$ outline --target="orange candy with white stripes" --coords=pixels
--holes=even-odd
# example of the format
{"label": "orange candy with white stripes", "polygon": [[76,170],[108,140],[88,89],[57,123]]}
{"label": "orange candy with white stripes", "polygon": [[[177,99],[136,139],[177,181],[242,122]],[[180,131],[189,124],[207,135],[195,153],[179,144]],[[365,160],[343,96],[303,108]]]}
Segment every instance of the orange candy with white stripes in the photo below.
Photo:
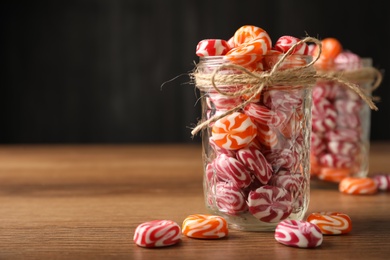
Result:
{"label": "orange candy with white stripes", "polygon": [[212,137],[215,143],[219,146],[226,149],[235,150],[242,148],[248,145],[256,136],[257,132],[257,128],[250,117],[242,113],[238,112],[234,112],[216,121],[212,128]]}
{"label": "orange candy with white stripes", "polygon": [[206,214],[192,214],[187,217],[183,222],[182,227],[182,232],[185,236],[193,238],[204,239],[217,239],[225,237],[228,235],[228,226],[227,222],[223,217],[219,216],[212,215]]}
{"label": "orange candy with white stripes", "polygon": [[339,191],[346,194],[359,195],[369,195],[376,194],[378,191],[377,183],[371,178],[367,177],[362,178],[356,177],[346,177],[341,180],[339,184]]}
{"label": "orange candy with white stripes", "polygon": [[311,214],[307,217],[307,221],[316,225],[320,228],[321,232],[325,235],[337,235],[349,233],[352,229],[352,222],[350,217],[346,214],[338,212],[316,212]]}

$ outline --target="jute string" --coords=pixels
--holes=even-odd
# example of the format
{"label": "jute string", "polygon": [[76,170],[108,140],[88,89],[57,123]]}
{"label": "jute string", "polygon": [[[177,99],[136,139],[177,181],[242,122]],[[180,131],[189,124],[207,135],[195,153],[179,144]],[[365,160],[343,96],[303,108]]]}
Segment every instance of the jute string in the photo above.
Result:
{"label": "jute string", "polygon": [[[283,88],[290,85],[289,89],[309,87],[313,87],[318,79],[324,80],[335,81],[344,85],[358,94],[369,106],[372,110],[378,110],[372,99],[371,94],[364,90],[357,84],[352,82],[371,81],[375,81],[370,92],[374,89],[378,87],[382,80],[382,76],[380,72],[374,68],[367,67],[352,71],[338,72],[331,72],[315,70],[313,66],[315,62],[319,59],[322,50],[321,41],[312,37],[306,37],[292,46],[287,52],[280,56],[280,58],[274,65],[270,71],[258,72],[252,72],[242,66],[233,64],[224,64],[219,66],[210,74],[202,73],[197,66],[194,71],[190,76],[195,82],[195,85],[201,90],[209,90],[211,85],[215,91],[225,96],[237,97],[248,94],[249,98],[233,108],[199,123],[191,132],[193,136],[211,123],[232,113],[242,109],[256,97],[266,87],[271,87],[277,89],[279,86]],[[282,70],[280,67],[285,60],[300,43],[312,42],[317,45],[319,50],[316,56],[307,65]],[[236,91],[226,90],[218,86],[248,86],[246,87],[238,87]],[[219,73],[225,70],[234,70],[235,73]]]}

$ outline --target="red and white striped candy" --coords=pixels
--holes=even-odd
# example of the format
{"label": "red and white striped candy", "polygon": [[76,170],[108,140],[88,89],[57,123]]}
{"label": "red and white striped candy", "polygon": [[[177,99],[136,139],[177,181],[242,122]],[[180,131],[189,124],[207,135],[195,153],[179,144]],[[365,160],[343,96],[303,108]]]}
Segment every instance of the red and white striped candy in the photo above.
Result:
{"label": "red and white striped candy", "polygon": [[338,99],[334,101],[335,108],[339,114],[346,113],[359,113],[363,105],[362,101],[356,100],[342,99]]}
{"label": "red and white striped candy", "polygon": [[347,156],[338,154],[326,153],[319,156],[319,163],[323,166],[333,168],[351,168],[353,165],[355,159],[352,157]]}
{"label": "red and white striped candy", "polygon": [[257,189],[250,192],[248,198],[248,204],[249,210],[253,216],[260,220],[260,221],[272,223],[278,222],[286,218],[291,214],[292,210],[292,198],[289,192],[285,189],[274,186],[265,185]]}
{"label": "red and white striped candy", "polygon": [[276,131],[272,128],[271,128],[267,125],[260,124],[256,124],[257,126],[257,140],[263,145],[269,148],[274,148],[278,145],[279,141],[278,135]]}
{"label": "red and white striped candy", "polygon": [[239,112],[234,112],[216,121],[212,127],[212,137],[215,143],[219,146],[226,149],[235,150],[242,148],[249,144],[257,135],[257,128],[249,116]]}
{"label": "red and white striped candy", "polygon": [[217,175],[223,179],[227,178],[229,180],[237,187],[242,188],[249,186],[252,180],[251,176],[249,171],[244,164],[235,158],[227,156],[226,154],[220,154],[214,161],[214,165],[217,171]]}
{"label": "red and white striped candy", "polygon": [[323,234],[330,235],[337,235],[349,233],[352,229],[352,222],[350,218],[347,214],[336,212],[314,212],[307,217],[307,221],[314,224],[318,226]]}
{"label": "red and white striped candy", "polygon": [[181,240],[181,229],[179,225],[175,222],[170,220],[152,220],[154,221],[145,222],[137,226],[135,231],[133,240],[138,246],[151,248],[158,247],[163,247],[173,245],[177,243]]}
{"label": "red and white striped candy", "polygon": [[362,61],[360,57],[356,54],[351,52],[352,51],[345,50],[338,54],[334,59],[334,63],[336,64],[338,70],[339,69],[350,70],[357,69],[362,67]]}
{"label": "red and white striped candy", "polygon": [[327,145],[319,133],[313,131],[311,134],[311,148],[310,146],[311,151],[314,155],[318,155],[322,153],[327,149]]}
{"label": "red and white striped candy", "polygon": [[271,166],[267,161],[263,154],[262,154],[260,150],[253,148],[244,148],[237,151],[237,157],[254,175],[262,184],[266,184],[268,182],[272,175],[272,170]]}
{"label": "red and white striped candy", "polygon": [[290,175],[286,174],[287,175],[282,175],[276,174],[278,175],[273,175],[269,183],[270,185],[275,186],[286,189],[288,191],[292,194],[294,194],[298,192],[303,185],[305,180],[303,176],[300,174],[294,174]]}
{"label": "red and white striped candy", "polygon": [[299,164],[299,154],[295,151],[291,149],[287,148],[275,148],[277,149],[267,150],[263,152],[263,153],[269,163],[271,164],[272,168],[276,169],[283,168],[290,170],[297,169],[297,165]]}
{"label": "red and white striped candy", "polygon": [[346,113],[340,114],[340,112],[336,120],[337,127],[346,128],[350,128],[355,129],[353,128],[358,128],[361,126],[360,115],[356,113],[354,114],[348,114]]}
{"label": "red and white striped candy", "polygon": [[212,137],[210,137],[209,140],[209,144],[217,155],[221,154],[225,154],[231,157],[235,157],[237,151],[233,150],[226,149],[217,145]]}
{"label": "red and white striped candy", "polygon": [[325,133],[325,138],[330,141],[335,141],[354,142],[358,142],[360,139],[360,131],[357,129],[340,128],[336,128],[336,129],[329,131]]}
{"label": "red and white striped candy", "polygon": [[223,95],[217,92],[210,92],[209,95],[210,102],[212,103],[217,110],[228,110],[233,108],[237,106],[242,102],[240,98],[241,97],[234,97]]}
{"label": "red and white striped candy", "polygon": [[244,110],[245,114],[249,116],[257,122],[257,123],[276,127],[280,125],[285,121],[287,117],[286,114],[281,111],[276,110],[276,111],[270,109],[263,105],[254,103],[248,103],[244,108]]}
{"label": "red and white striped candy", "polygon": [[301,130],[303,126],[302,122],[304,117],[303,112],[300,110],[293,110],[288,114],[287,118],[284,123],[280,126],[278,128],[281,134],[287,138],[290,139],[293,137],[295,137],[299,136],[302,132]]}
{"label": "red and white striped candy", "polygon": [[[216,185],[215,194],[214,193],[216,205],[220,211],[230,215],[236,215],[243,212],[247,211],[248,207],[243,193],[240,189],[233,185],[229,183],[225,183],[221,182]],[[213,196],[213,193],[208,195]]]}
{"label": "red and white striped candy", "polygon": [[325,99],[321,99],[316,101],[313,100],[312,113],[312,125],[313,131],[325,132],[335,128],[336,127],[336,123],[337,113],[334,107],[334,106],[329,100]]}
{"label": "red and white striped candy", "polygon": [[293,247],[304,248],[313,248],[317,247],[321,245],[323,241],[323,235],[319,227],[314,224],[307,221],[299,220],[283,220],[276,226],[275,233],[275,237],[276,241],[284,245]]}
{"label": "red and white striped candy", "polygon": [[[300,39],[293,36],[284,35],[286,36],[281,36],[276,42],[273,48],[278,51],[285,53],[294,45],[298,43]],[[299,43],[301,44],[295,46],[295,48],[291,53],[291,54],[295,54],[308,55],[309,49],[307,44],[305,43]]]}
{"label": "red and white striped candy", "polygon": [[358,143],[354,142],[333,141],[332,141],[331,141],[327,143],[328,152],[329,151],[334,154],[339,155],[351,157],[356,155],[359,149],[359,147]]}
{"label": "red and white striped candy", "polygon": [[372,176],[372,178],[375,182],[377,184],[378,190],[385,191],[390,191],[390,174],[376,174]]}
{"label": "red and white striped candy", "polygon": [[281,110],[290,112],[298,107],[301,107],[303,102],[302,97],[302,91],[300,90],[267,90],[269,91],[264,91],[263,96],[263,101],[265,105],[275,111]]}
{"label": "red and white striped candy", "polygon": [[196,51],[196,55],[201,57],[204,56],[217,56],[224,55],[231,49],[229,45],[225,40],[219,39],[206,39],[201,41],[197,44]]}
{"label": "red and white striped candy", "polygon": [[338,96],[339,92],[339,87],[332,82],[330,81],[318,81],[313,89],[312,93],[313,101],[317,101],[321,99],[325,98],[329,100],[333,100]]}

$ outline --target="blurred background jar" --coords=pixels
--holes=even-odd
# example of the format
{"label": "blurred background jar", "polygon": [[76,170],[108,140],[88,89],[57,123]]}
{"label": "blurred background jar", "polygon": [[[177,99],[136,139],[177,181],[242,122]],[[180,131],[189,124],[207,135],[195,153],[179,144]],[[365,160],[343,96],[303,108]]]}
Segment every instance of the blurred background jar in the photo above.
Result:
{"label": "blurred background jar", "polygon": [[[370,130],[371,124],[371,108],[357,92],[336,80],[327,80],[319,79],[313,89],[311,152],[311,173],[312,179],[333,183],[338,183],[344,178],[349,176],[360,177],[367,177],[369,170]],[[360,58],[357,54],[343,48],[340,42],[334,38],[324,38],[322,42],[322,52],[315,66],[318,71],[342,77],[352,83],[357,84],[361,91],[371,98],[373,89],[379,85],[374,81],[378,75],[372,67],[372,58]],[[316,55],[317,49],[312,49],[312,55]]]}

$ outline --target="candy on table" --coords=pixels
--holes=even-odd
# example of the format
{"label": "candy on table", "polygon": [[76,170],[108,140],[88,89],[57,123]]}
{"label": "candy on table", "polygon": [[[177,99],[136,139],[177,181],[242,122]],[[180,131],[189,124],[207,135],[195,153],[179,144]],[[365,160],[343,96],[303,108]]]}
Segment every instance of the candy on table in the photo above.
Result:
{"label": "candy on table", "polygon": [[339,191],[346,194],[359,195],[369,195],[376,194],[378,190],[378,188],[376,183],[372,178],[366,177],[347,177],[343,179],[342,179],[339,184]]}
{"label": "candy on table", "polygon": [[215,143],[219,146],[226,149],[235,150],[242,148],[249,144],[257,135],[257,128],[249,116],[239,112],[234,112],[220,119],[215,122],[212,128],[212,137]]}
{"label": "candy on table", "polygon": [[133,241],[134,239],[135,244],[141,247],[146,247],[150,248],[170,246],[178,243],[181,239],[181,229],[179,225],[175,222],[170,220],[152,220],[152,221],[141,223],[143,224],[138,225],[135,231]]}
{"label": "candy on table", "polygon": [[249,171],[245,165],[240,161],[233,157],[228,156],[225,154],[220,154],[215,158],[214,162],[214,166],[218,176],[218,173],[222,173],[219,176],[223,180],[232,182],[236,186],[240,188],[245,188],[251,183],[252,179]]}
{"label": "candy on table", "polygon": [[339,168],[331,167],[321,167],[318,171],[317,175],[318,179],[331,182],[336,182],[338,183],[343,179],[350,176],[351,174],[351,170],[350,168],[346,168],[338,167]]}
{"label": "candy on table", "polygon": [[223,217],[207,214],[192,214],[185,218],[182,225],[182,232],[185,236],[193,238],[206,239],[217,239],[225,237],[228,235],[228,226],[227,222]]}
{"label": "candy on table", "polygon": [[[244,193],[238,188],[230,183],[226,182],[221,182],[216,184],[215,189],[215,194],[211,193],[207,194],[214,197],[217,208],[221,211],[229,215],[236,215],[243,212],[247,211],[248,207],[246,202]],[[211,204],[209,201],[209,205],[213,205],[213,200],[211,200]]]}
{"label": "candy on table", "polygon": [[274,186],[264,185],[255,190],[250,191],[248,198],[248,205],[250,213],[256,218],[261,221],[271,223],[275,223],[287,218],[291,214],[292,210],[292,198],[290,194],[286,189]]}
{"label": "candy on table", "polygon": [[204,56],[217,56],[224,55],[231,49],[229,45],[225,40],[219,39],[206,39],[199,42],[196,48],[196,55],[201,57]]}
{"label": "candy on table", "polygon": [[293,247],[304,248],[313,248],[317,247],[321,245],[323,241],[323,235],[319,227],[316,225],[307,221],[301,220],[284,220],[277,224],[274,235],[276,241],[284,245]]}
{"label": "candy on table", "polygon": [[349,233],[352,229],[352,222],[349,216],[346,214],[338,212],[313,212],[307,217],[307,221],[314,224],[318,226],[323,234],[328,235],[337,235]]}
{"label": "candy on table", "polygon": [[[293,36],[285,35],[286,36],[281,36],[276,42],[274,45],[273,49],[285,53],[295,44],[296,44],[301,40],[298,38]],[[296,46],[294,50],[292,50],[291,54],[295,54],[308,55],[309,53],[309,49],[307,43],[303,42]]]}
{"label": "candy on table", "polygon": [[380,173],[376,173],[378,174],[375,174],[371,177],[375,182],[377,184],[378,190],[383,191],[390,191],[390,174]]}
{"label": "candy on table", "polygon": [[259,149],[253,148],[247,147],[249,148],[243,148],[237,151],[237,157],[253,174],[262,184],[266,184],[270,179],[272,175],[272,170],[271,166],[266,159],[262,153]]}

